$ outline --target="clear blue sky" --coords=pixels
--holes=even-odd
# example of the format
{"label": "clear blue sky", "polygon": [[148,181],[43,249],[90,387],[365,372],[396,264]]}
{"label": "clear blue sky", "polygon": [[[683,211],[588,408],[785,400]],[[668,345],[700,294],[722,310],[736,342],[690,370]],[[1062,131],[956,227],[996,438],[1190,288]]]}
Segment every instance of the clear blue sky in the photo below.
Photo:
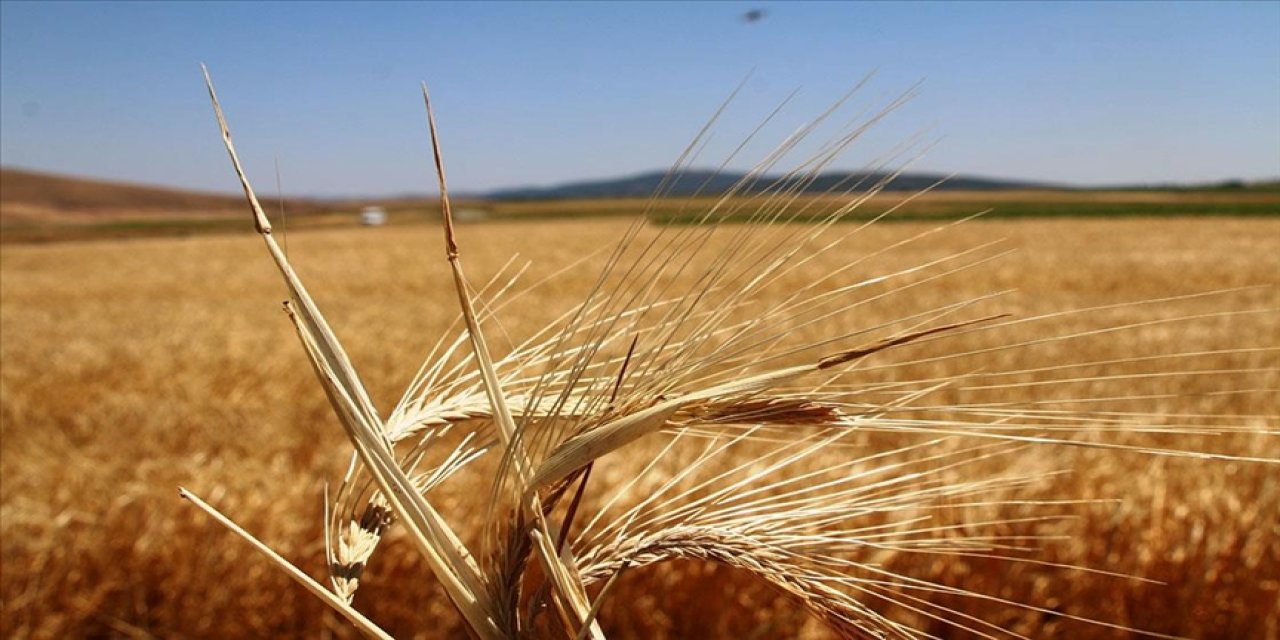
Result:
{"label": "clear blue sky", "polygon": [[[874,69],[878,74],[851,113],[924,80],[922,96],[897,113],[839,166],[855,167],[921,130],[944,138],[917,166],[922,169],[1084,184],[1193,181],[1280,176],[1280,3],[694,3],[265,4],[253,3],[22,3],[5,0],[0,6],[0,159],[3,165],[220,191],[235,189],[201,84],[198,63],[208,62],[250,172],[264,191],[274,191],[274,159],[278,157],[286,194],[389,194],[433,190],[419,81],[428,81],[437,107],[452,187],[464,191],[622,175],[667,167],[738,80],[755,71],[720,130],[707,161],[735,141],[794,88],[802,92],[766,135],[776,142]],[[759,7],[768,13],[758,22],[743,21],[743,13]]]}

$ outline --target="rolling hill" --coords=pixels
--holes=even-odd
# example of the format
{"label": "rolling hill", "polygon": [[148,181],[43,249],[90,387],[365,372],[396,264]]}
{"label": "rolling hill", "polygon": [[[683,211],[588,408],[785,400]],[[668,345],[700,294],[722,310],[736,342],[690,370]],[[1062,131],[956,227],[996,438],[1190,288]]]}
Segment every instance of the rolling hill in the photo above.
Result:
{"label": "rolling hill", "polygon": [[[723,194],[745,178],[745,173],[691,169],[668,181],[666,172],[654,171],[628,177],[588,181],[576,181],[554,186],[501,189],[484,194],[484,198],[501,200],[648,197],[662,188],[671,196],[680,197]],[[866,189],[888,178],[887,191],[918,191],[944,181],[936,188],[951,191],[984,191],[1025,189],[1062,189],[1060,185],[1023,181],[965,176],[948,177],[944,174],[906,173],[890,179],[889,174],[880,172],[825,172],[802,185],[800,179],[766,175],[755,179],[747,189],[748,193],[776,185],[800,187],[803,193],[824,193],[831,190]]]}
{"label": "rolling hill", "polygon": [[[206,193],[146,185],[130,184],[51,174],[13,168],[0,168],[0,217],[7,219],[40,219],[59,216],[80,217],[203,215],[220,214],[242,214],[245,208],[242,196]],[[304,200],[291,200],[286,203],[292,211],[303,213],[320,209],[318,204]]]}

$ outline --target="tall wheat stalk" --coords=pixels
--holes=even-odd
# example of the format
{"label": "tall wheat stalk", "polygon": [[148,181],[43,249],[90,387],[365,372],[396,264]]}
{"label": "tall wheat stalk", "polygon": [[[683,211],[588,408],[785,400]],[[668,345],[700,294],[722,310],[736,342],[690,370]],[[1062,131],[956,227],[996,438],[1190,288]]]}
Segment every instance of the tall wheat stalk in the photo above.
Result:
{"label": "tall wheat stalk", "polygon": [[[397,405],[385,416],[376,409],[340,343],[281,250],[238,157],[207,71],[205,75],[222,136],[262,237],[290,292],[286,311],[355,451],[326,521],[331,586],[324,587],[184,488],[182,492],[371,637],[390,637],[351,606],[366,566],[389,527],[402,525],[476,637],[604,637],[597,616],[613,585],[626,570],[675,558],[714,562],[750,572],[791,596],[837,632],[850,637],[927,637],[926,633],[882,612],[889,605],[980,637],[1008,635],[991,622],[934,603],[923,596],[942,593],[1030,609],[1030,605],[894,573],[883,566],[894,554],[930,554],[1036,564],[1024,551],[1040,539],[1007,530],[1060,517],[1051,511],[1021,519],[955,520],[957,509],[1016,503],[1016,489],[1043,478],[1042,472],[971,479],[959,473],[968,465],[1015,457],[1038,446],[1066,446],[1276,464],[1276,459],[1179,447],[1179,435],[1276,432],[1276,428],[1215,416],[1144,414],[1091,408],[1098,397],[1012,405],[999,400],[999,391],[1037,382],[999,379],[1042,369],[1001,372],[984,385],[968,373],[896,378],[891,374],[946,361],[970,361],[991,353],[1197,319],[1186,315],[1001,345],[1000,330],[1015,324],[1054,321],[1070,314],[1106,311],[1105,307],[1015,319],[993,311],[1001,296],[932,301],[888,324],[859,323],[858,309],[877,300],[911,296],[924,285],[954,278],[1003,255],[996,242],[875,276],[856,275],[865,261],[951,227],[946,223],[868,255],[850,257],[824,277],[796,284],[797,268],[840,251],[869,224],[839,224],[892,180],[837,185],[847,199],[826,211],[799,196],[808,184],[871,127],[911,97],[913,90],[846,127],[841,135],[770,185],[761,180],[850,98],[851,94],[779,145],[693,225],[647,228],[641,220],[623,235],[586,299],[541,331],[495,358],[484,328],[499,313],[519,313],[515,276],[503,273],[477,291],[462,268],[434,115],[423,86],[440,191],[446,254],[461,309],[457,335],[443,336]],[[470,548],[430,501],[431,490],[491,455],[489,493],[473,507],[484,512],[481,548]],[[1182,375],[1176,365],[1199,356],[1173,348],[1162,355],[1108,362],[1064,362],[1057,385],[1095,380],[1069,372],[1081,366],[1150,363],[1153,369],[1109,377],[1127,379]],[[710,122],[681,157],[655,197],[661,197],[707,135]],[[835,324],[840,330],[796,343],[794,333]],[[869,168],[898,167],[909,146]],[[1066,498],[1027,506],[1048,507],[1076,503]],[[1195,376],[1228,375],[1234,370],[1199,370]],[[1265,308],[1211,314],[1271,313]],[[875,437],[893,445],[868,448]]]}

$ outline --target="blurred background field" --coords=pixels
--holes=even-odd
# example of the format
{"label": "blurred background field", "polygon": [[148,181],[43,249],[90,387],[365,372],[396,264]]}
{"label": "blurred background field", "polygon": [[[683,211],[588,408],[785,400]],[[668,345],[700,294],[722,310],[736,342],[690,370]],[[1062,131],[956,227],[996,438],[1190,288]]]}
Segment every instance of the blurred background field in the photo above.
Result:
{"label": "blurred background field", "polygon": [[[257,237],[226,235],[5,245],[0,257],[3,407],[0,458],[0,589],[5,637],[353,637],[343,622],[176,496],[178,484],[201,493],[315,575],[323,575],[321,486],[338,479],[347,460],[343,438],[279,306],[285,295]],[[1016,463],[1025,472],[1069,470],[1018,492],[1018,499],[1106,498],[1109,502],[1057,508],[1074,519],[1034,526],[1026,532],[1063,537],[1043,543],[1037,558],[1131,574],[1166,583],[1151,584],[1048,566],[906,556],[889,561],[895,571],[1079,616],[1160,632],[1199,638],[1275,638],[1280,631],[1280,490],[1274,469],[1256,464],[1181,460],[1043,446]],[[1275,273],[1280,273],[1280,219],[1214,218],[976,220],[888,253],[873,268],[911,265],[1000,237],[1017,253],[948,281],[948,295],[1016,289],[997,306],[1019,316],[1247,285],[1268,285],[1204,299],[1114,310],[1010,329],[1002,338],[1015,341],[1153,318],[1251,308],[1273,311],[1146,327],[1065,346],[1023,349],[985,359],[990,371],[1148,354],[1273,346],[1280,329]],[[290,255],[346,345],[381,408],[391,406],[429,347],[456,314],[437,227],[424,223],[374,228],[296,229],[286,237]],[[627,574],[604,609],[603,620],[614,638],[816,636],[823,631],[782,597],[738,574],[693,563],[672,563]],[[1252,371],[1175,381],[1089,382],[1075,394],[1139,395],[1158,390],[1180,396],[1112,403],[1122,409],[1240,416],[1241,424],[1274,427],[1279,382],[1275,350],[1205,356],[1181,366]],[[530,283],[615,240],[628,223],[610,219],[487,222],[461,226],[460,237],[472,278],[484,281],[515,253],[531,261]],[[396,538],[374,559],[355,603],[398,637],[463,637],[459,620],[405,540]],[[948,602],[1031,637],[1131,637],[1125,632],[977,600]],[[589,286],[597,259],[537,290],[502,322],[511,337],[523,336],[561,312]],[[1275,437],[1245,434],[1187,437],[1179,442],[1196,448],[1275,458],[1280,452]],[[879,224],[859,235],[843,260],[921,232],[931,222]],[[465,521],[465,501],[479,489],[463,476],[438,490],[433,499]],[[965,468],[966,480],[1009,471],[993,460]],[[1057,392],[1026,386],[1001,391],[1010,402]],[[896,316],[903,308],[883,303],[864,312],[867,323]],[[921,627],[944,636],[954,633],[923,618]],[[811,265],[803,278],[833,267],[829,260]],[[1019,507],[1008,506],[986,516],[1013,517]]]}

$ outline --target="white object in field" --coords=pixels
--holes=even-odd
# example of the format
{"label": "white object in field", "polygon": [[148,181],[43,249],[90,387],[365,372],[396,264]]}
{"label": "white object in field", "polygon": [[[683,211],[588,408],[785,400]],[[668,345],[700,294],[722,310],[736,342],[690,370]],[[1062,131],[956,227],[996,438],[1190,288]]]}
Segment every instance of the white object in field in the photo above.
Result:
{"label": "white object in field", "polygon": [[385,224],[387,217],[386,211],[382,207],[371,206],[362,208],[360,215],[360,221],[363,226],[379,226]]}
{"label": "white object in field", "polygon": [[458,208],[453,213],[454,222],[471,222],[483,220],[489,217],[488,210],[481,208]]}

